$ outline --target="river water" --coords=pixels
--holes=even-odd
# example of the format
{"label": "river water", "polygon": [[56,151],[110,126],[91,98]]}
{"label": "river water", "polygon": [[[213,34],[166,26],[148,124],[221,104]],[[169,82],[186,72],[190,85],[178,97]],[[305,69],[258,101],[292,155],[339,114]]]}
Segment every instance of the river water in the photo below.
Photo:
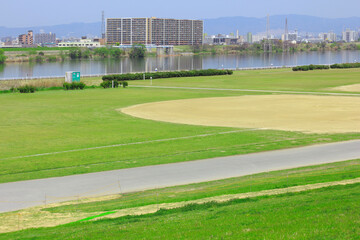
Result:
{"label": "river water", "polygon": [[343,51],[309,52],[270,54],[234,55],[175,56],[163,57],[150,57],[143,59],[136,59],[124,58],[117,60],[110,59],[98,60],[88,60],[45,63],[9,63],[5,65],[0,65],[0,79],[25,78],[54,76],[64,76],[66,71],[80,71],[82,75],[108,74],[115,73],[142,72],[146,72],[158,70],[180,70],[207,69],[211,68],[216,69],[228,68],[232,69],[241,68],[267,67],[274,66],[287,66],[317,64],[327,64],[353,62],[360,62],[360,51],[353,51]]}

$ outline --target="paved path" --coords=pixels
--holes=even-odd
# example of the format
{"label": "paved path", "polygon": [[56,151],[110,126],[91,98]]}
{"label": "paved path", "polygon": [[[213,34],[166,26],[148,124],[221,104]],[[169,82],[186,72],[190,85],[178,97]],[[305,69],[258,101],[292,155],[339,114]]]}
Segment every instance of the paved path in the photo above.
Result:
{"label": "paved path", "polygon": [[121,187],[121,192],[129,192],[185,184],[215,180],[269,171],[299,167],[355,159],[360,158],[360,140],[335,143],[290,149],[234,156],[195,161],[127,169],[46,179],[0,184],[0,212],[11,211],[33,206],[41,205],[46,203],[75,199],[79,196],[83,197],[90,196],[96,196],[119,193]]}

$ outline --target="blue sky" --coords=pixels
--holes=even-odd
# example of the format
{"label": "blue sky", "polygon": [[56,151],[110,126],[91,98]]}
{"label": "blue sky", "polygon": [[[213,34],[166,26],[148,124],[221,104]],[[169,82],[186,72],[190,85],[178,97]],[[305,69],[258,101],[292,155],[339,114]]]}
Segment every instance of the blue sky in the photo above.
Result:
{"label": "blue sky", "polygon": [[95,22],[101,20],[101,10],[105,11],[106,17],[149,17],[153,16],[160,17],[187,18],[196,19],[213,18],[231,16],[264,17],[267,14],[273,15],[282,14],[299,14],[333,18],[360,16],[360,0],[303,0],[299,1],[279,0],[252,0],[248,1],[238,0],[184,0],[176,1],[154,0],[124,0],[120,1],[112,0],[102,0],[98,1],[86,0],[62,0],[58,1],[42,0],[23,0],[9,1],[1,0],[0,26],[11,27],[45,26],[68,23],[79,22]]}

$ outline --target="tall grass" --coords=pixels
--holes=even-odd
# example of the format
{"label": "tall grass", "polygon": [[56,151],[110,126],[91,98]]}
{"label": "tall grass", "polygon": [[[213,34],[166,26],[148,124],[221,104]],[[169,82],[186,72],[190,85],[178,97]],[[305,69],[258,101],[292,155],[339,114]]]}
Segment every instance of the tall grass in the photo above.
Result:
{"label": "tall grass", "polygon": [[[0,91],[6,90],[10,90],[11,88],[15,88],[22,87],[28,85],[33,86],[37,88],[46,88],[59,87],[63,87],[63,84],[65,80],[64,78],[46,78],[44,79],[32,79],[24,80],[26,79],[18,80],[0,80]],[[92,85],[99,86],[101,82],[102,83],[101,77],[85,77],[80,80],[83,82],[88,86],[94,86]]]}
{"label": "tall grass", "polygon": [[0,81],[0,90],[8,90],[12,88],[16,88],[21,87],[28,85],[35,86],[33,87],[40,88],[60,87],[62,87],[64,80],[63,78],[53,79],[55,78],[51,78],[47,79],[41,79],[21,80],[4,80]]}

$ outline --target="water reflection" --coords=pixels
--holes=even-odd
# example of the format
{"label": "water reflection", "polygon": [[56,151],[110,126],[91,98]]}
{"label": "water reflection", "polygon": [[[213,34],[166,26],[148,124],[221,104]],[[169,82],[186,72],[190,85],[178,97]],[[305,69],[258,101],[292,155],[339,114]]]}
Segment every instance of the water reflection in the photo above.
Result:
{"label": "water reflection", "polygon": [[332,52],[328,51],[326,52],[307,52],[291,53],[269,54],[235,55],[220,55],[190,56],[152,57],[141,59],[136,59],[126,58],[115,60],[108,59],[100,60],[87,60],[77,61],[75,60],[62,62],[28,63],[9,63],[5,65],[0,65],[0,78],[16,78],[56,76],[62,76],[68,71],[80,71],[82,75],[139,72],[146,72],[158,70],[160,71],[167,70],[186,70],[215,68],[219,69],[224,68],[239,68],[258,67],[281,66],[303,65],[314,64],[328,64],[360,61],[360,51],[342,51]]}

